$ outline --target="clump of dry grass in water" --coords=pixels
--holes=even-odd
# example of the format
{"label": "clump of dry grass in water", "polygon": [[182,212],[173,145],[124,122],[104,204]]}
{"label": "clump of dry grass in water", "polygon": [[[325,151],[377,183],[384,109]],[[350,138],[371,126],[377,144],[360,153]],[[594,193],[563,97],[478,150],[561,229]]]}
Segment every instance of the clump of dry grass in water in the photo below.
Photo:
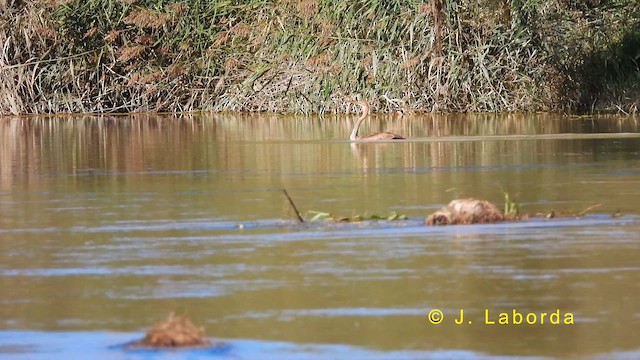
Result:
{"label": "clump of dry grass in water", "polygon": [[167,320],[156,324],[151,330],[147,332],[144,338],[138,341],[132,342],[126,346],[130,348],[165,348],[188,347],[207,347],[214,344],[205,337],[204,329],[193,324],[189,318],[171,313]]}
{"label": "clump of dry grass in water", "polygon": [[[603,205],[601,204],[592,205],[581,211],[556,211],[552,210],[546,213],[522,214],[520,211],[520,204],[510,199],[509,194],[505,192],[505,208],[504,213],[493,204],[488,201],[471,198],[453,200],[446,206],[436,211],[425,219],[424,223],[431,226],[438,225],[452,225],[471,224],[494,223],[509,221],[518,221],[527,220],[533,218],[546,218],[544,219],[575,217],[580,218],[586,215],[592,210]],[[615,212],[612,217],[620,216],[620,212]]]}
{"label": "clump of dry grass in water", "polygon": [[425,219],[425,224],[430,225],[448,225],[465,224],[492,223],[505,221],[505,215],[493,204],[484,200],[479,200],[472,198],[458,199],[451,201],[448,205],[437,211]]}

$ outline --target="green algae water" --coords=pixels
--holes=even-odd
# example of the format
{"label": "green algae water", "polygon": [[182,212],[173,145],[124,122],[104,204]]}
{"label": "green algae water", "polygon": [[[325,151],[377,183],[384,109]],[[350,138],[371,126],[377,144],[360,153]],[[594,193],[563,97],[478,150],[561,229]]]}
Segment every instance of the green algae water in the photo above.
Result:
{"label": "green algae water", "polygon": [[[540,115],[373,117],[366,122],[364,132],[390,131],[410,137],[407,141],[361,144],[347,142],[350,124],[346,119],[236,115],[29,118],[0,118],[0,353],[2,358],[133,358],[163,354],[130,353],[119,345],[137,338],[172,311],[187,314],[211,336],[225,340],[225,348],[183,351],[172,356],[247,359],[380,359],[557,357],[632,358],[640,355],[636,334],[640,329],[640,207],[640,125],[631,118],[577,118]],[[523,212],[582,212],[584,217],[541,218],[512,223],[447,227],[425,227],[422,219],[454,198],[474,196],[502,206],[505,192],[519,201]],[[346,223],[298,222],[281,189],[286,189],[307,221],[312,210],[338,216],[404,214],[409,220]],[[558,312],[559,325],[550,315]]]}

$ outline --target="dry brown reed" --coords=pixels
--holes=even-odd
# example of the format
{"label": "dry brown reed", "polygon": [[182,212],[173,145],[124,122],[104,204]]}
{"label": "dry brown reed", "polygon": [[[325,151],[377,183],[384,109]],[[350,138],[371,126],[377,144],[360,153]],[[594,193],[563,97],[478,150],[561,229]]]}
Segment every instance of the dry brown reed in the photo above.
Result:
{"label": "dry brown reed", "polygon": [[166,25],[166,24],[170,15],[149,9],[142,8],[134,11],[130,12],[128,16],[124,18],[123,23],[133,25],[140,28],[145,28],[158,29]]}

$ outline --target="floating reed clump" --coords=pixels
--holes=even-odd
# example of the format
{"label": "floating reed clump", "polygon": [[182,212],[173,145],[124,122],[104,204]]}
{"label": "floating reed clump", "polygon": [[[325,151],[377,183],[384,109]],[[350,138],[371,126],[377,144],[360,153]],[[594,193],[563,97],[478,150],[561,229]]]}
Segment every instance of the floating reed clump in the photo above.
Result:
{"label": "floating reed clump", "polygon": [[[425,218],[424,223],[431,226],[438,225],[458,225],[469,224],[498,223],[506,221],[515,221],[526,220],[532,218],[547,218],[545,219],[573,217],[578,218],[585,216],[592,210],[603,205],[601,204],[592,205],[581,211],[556,211],[552,210],[544,213],[526,214],[520,214],[520,204],[511,200],[509,194],[505,192],[505,211],[503,212],[496,206],[489,201],[470,198],[458,199],[452,200],[449,204],[433,213]],[[612,215],[614,218],[621,215],[617,213]]]}
{"label": "floating reed clump", "polygon": [[446,225],[469,224],[502,222],[508,219],[494,204],[484,200],[479,200],[472,198],[458,199],[451,201],[448,205],[428,216],[425,220],[425,224],[430,225]]}
{"label": "floating reed clump", "polygon": [[132,342],[126,345],[127,348],[165,348],[188,347],[204,347],[211,346],[214,344],[204,336],[204,329],[196,326],[185,316],[181,316],[171,313],[166,321],[156,324],[152,329],[147,332],[144,338],[138,341]]}
{"label": "floating reed clump", "polygon": [[332,1],[302,0],[224,2],[199,0],[164,1],[104,0],[0,1],[0,114],[81,112],[178,111],[204,110],[321,112],[341,110],[346,99],[366,98],[377,111],[395,111],[399,108],[433,111],[509,111],[513,110],[608,109],[630,112],[637,110],[640,91],[636,46],[640,41],[640,8],[635,0],[600,2],[473,0],[389,0]]}

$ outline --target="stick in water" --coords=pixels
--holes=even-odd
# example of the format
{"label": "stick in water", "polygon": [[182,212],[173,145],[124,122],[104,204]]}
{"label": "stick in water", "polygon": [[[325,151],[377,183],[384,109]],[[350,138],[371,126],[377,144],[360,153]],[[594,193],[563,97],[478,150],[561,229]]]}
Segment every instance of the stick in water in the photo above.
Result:
{"label": "stick in water", "polygon": [[602,203],[594,205],[588,207],[577,214],[579,217],[584,215],[591,210],[595,208],[599,207],[603,205]]}
{"label": "stick in water", "polygon": [[299,212],[291,197],[289,195],[286,189],[282,189],[283,192],[289,203],[293,209],[300,223],[304,223],[304,221]]}

